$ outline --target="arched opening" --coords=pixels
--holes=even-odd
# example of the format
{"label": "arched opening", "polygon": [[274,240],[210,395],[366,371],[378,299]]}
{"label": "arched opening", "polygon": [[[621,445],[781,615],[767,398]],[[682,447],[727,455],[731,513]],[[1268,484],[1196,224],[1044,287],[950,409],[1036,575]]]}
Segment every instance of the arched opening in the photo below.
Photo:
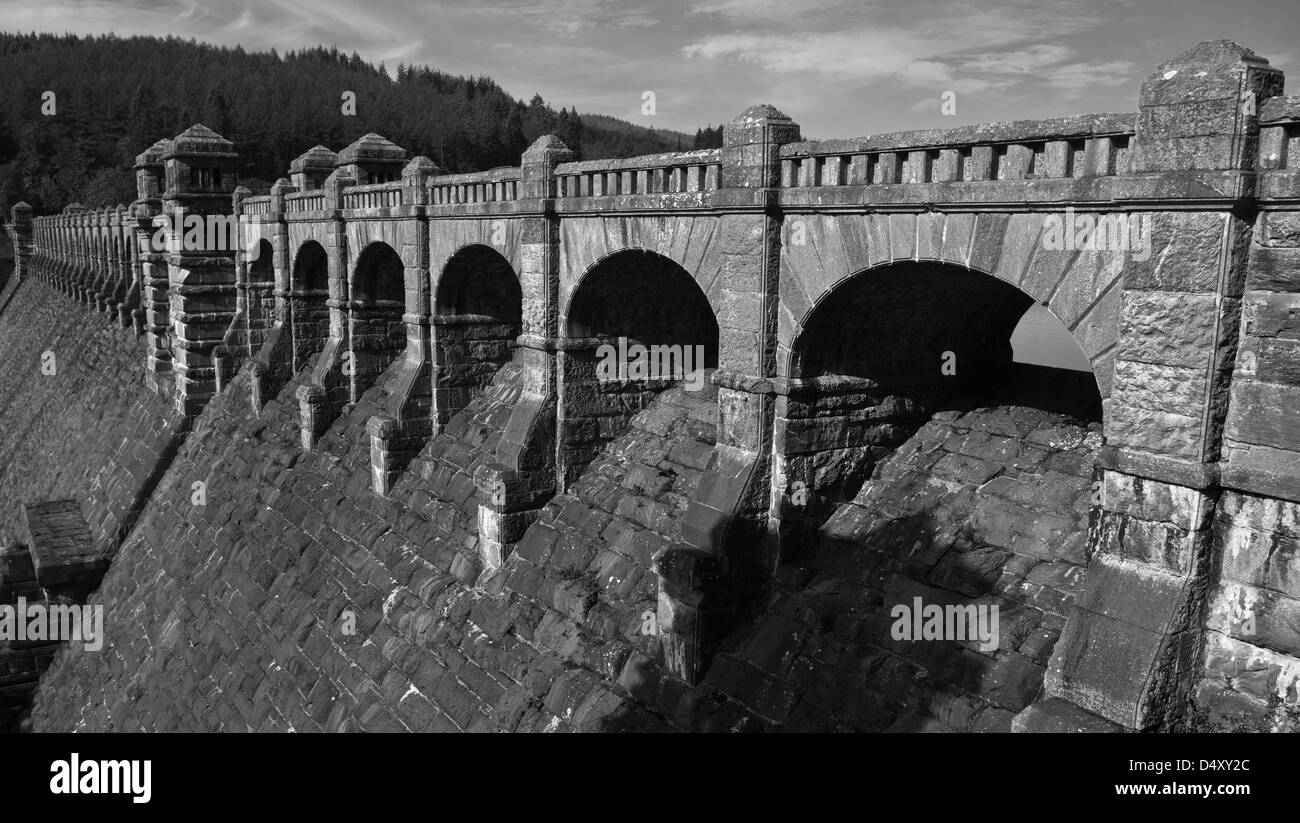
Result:
{"label": "arched opening", "polygon": [[790,394],[777,399],[774,473],[785,488],[780,507],[780,564],[773,599],[834,618],[813,629],[807,643],[872,662],[850,690],[810,689],[809,699],[846,707],[845,727],[902,731],[930,728],[1008,730],[1010,719],[1041,690],[1044,669],[1083,581],[1095,458],[1100,445],[1101,398],[1091,371],[1077,370],[1079,358],[1036,357],[1035,339],[1063,343],[1069,334],[1050,314],[1043,317],[1028,295],[996,277],[950,265],[907,261],[867,270],[841,282],[810,310],[787,355]]}
{"label": "arched opening", "polygon": [[646,345],[690,344],[702,346],[708,361],[705,368],[717,368],[718,323],[707,298],[688,272],[672,260],[649,251],[627,250],[607,257],[588,271],[573,294],[566,318],[566,335],[571,338],[626,339]]}
{"label": "arched opening", "polygon": [[522,292],[518,278],[508,261],[493,248],[477,244],[463,247],[451,257],[443,269],[435,294],[433,323],[435,330],[434,365],[437,373],[434,405],[437,422],[443,425],[468,404],[474,392],[489,382],[500,367],[509,361],[516,339],[521,332]]}
{"label": "arched opening", "polygon": [[[890,452],[936,412],[968,409],[980,403],[1013,403],[1100,421],[1101,401],[1092,372],[1073,370],[1078,361],[1087,362],[1066,329],[1022,291],[998,278],[952,265],[923,262],[903,262],[866,270],[842,282],[812,310],[790,353],[790,372],[801,398],[786,421],[788,438],[806,444],[806,452],[823,465],[804,480],[815,498],[833,505],[852,498],[879,458]],[[1055,350],[1052,361],[1034,357],[1043,340],[1062,350],[1062,337],[1075,352],[1069,369],[1042,364],[1065,359]],[[842,451],[842,460],[832,461],[828,456],[826,430],[834,429],[833,451]],[[793,469],[800,464],[797,450],[789,453]],[[1019,337],[1020,353],[1012,344]]]}
{"label": "arched opening", "polygon": [[710,303],[692,276],[674,261],[656,253],[629,249],[604,258],[586,273],[572,295],[562,326],[569,340],[561,360],[566,389],[561,400],[561,446],[567,453],[564,483],[571,482],[574,471],[596,456],[605,443],[617,436],[634,414],[647,406],[659,392],[677,383],[689,392],[711,392],[708,376],[718,363],[718,324]]}
{"label": "arched opening", "polygon": [[252,250],[252,258],[248,264],[250,327],[253,333],[252,342],[255,352],[261,343],[261,334],[269,325],[274,314],[274,251],[270,242],[263,237]]}
{"label": "arched opening", "polygon": [[294,258],[290,286],[289,304],[292,335],[292,365],[295,373],[306,365],[310,359],[322,349],[329,336],[328,279],[328,256],[322,244],[310,239],[300,246]]}
{"label": "arched opening", "polygon": [[402,318],[405,307],[405,267],[399,255],[387,243],[375,242],[366,247],[359,257],[352,277],[350,321],[352,367],[351,398],[354,403],[405,348],[406,330]]}
{"label": "arched opening", "polygon": [[262,238],[256,245],[248,269],[250,282],[257,283],[274,283],[273,248],[270,242]]}

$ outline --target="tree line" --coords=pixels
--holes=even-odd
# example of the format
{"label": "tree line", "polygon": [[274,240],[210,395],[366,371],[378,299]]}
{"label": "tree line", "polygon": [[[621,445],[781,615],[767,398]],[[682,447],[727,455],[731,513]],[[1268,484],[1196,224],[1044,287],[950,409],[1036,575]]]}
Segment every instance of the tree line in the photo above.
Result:
{"label": "tree line", "polygon": [[[449,174],[517,164],[524,149],[541,134],[555,133],[583,159],[616,158],[702,147],[701,140],[720,140],[722,128],[697,130],[694,140],[687,134],[644,127],[602,115],[579,115],[575,107],[557,109],[536,94],[527,102],[512,97],[490,78],[454,76],[427,66],[399,65],[395,73],[335,48],[319,47],[287,52],[252,52],[175,38],[0,33],[0,206],[5,212],[16,200],[26,200],[40,213],[55,211],[73,200],[92,208],[130,202],[135,197],[133,158],[159,139],[174,136],[195,123],[203,123],[237,145],[241,184],[263,194],[274,180],[285,175],[292,159],[318,143],[337,151],[366,132],[377,132],[416,155],[425,154]],[[349,115],[344,91],[355,94],[355,114]]]}

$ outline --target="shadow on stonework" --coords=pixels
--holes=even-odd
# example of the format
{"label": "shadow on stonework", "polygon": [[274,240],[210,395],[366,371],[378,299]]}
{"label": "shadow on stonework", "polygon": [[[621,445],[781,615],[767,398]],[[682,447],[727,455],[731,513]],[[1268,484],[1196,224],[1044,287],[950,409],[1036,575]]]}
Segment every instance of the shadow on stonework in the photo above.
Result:
{"label": "shadow on stonework", "polygon": [[[869,481],[881,487],[839,508],[822,528],[819,539],[777,570],[771,595],[729,633],[711,659],[700,684],[693,687],[665,673],[658,660],[633,655],[617,679],[632,697],[589,730],[802,731],[924,732],[929,731],[1010,731],[1011,718],[1039,695],[1045,664],[1061,628],[1026,591],[1026,558],[999,544],[1009,541],[988,532],[988,503],[973,484],[949,483],[914,472]],[[944,618],[927,630],[927,607],[937,607]],[[993,641],[993,607],[997,607],[996,646]],[[926,632],[941,628],[940,640]]]}
{"label": "shadow on stonework", "polygon": [[[1000,695],[1003,677],[999,666],[1007,645],[1007,604],[993,593],[1011,551],[983,544],[967,523],[953,523],[947,507],[953,502],[943,500],[882,520],[857,506],[844,507],[826,526],[823,537],[803,568],[782,569],[782,577],[790,586],[778,596],[774,612],[805,617],[806,641],[789,666],[804,694],[791,713],[794,729],[805,723],[838,730],[889,731],[969,730],[991,704],[988,694]],[[981,648],[979,629],[992,629],[992,623],[955,619],[933,623],[926,610],[999,606],[998,647]],[[756,661],[774,659],[773,650],[760,633],[740,649],[743,656]],[[1041,685],[1041,672],[1018,686],[1026,703]],[[1009,714],[986,718],[985,725],[1010,724]],[[970,609],[953,610],[954,618],[969,617]],[[938,640],[929,632],[941,628]]]}

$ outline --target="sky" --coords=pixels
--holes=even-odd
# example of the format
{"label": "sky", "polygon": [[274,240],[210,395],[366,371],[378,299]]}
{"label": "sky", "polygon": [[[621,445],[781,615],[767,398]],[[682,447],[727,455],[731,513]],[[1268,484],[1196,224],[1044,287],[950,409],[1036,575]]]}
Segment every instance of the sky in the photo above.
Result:
{"label": "sky", "polygon": [[[1233,39],[1287,71],[1300,70],[1300,0],[724,0],[480,0],[453,2],[438,0],[282,0],[202,2],[184,0],[0,0],[0,24],[5,30],[170,35],[259,50],[335,45],[395,70],[400,62],[432,65],[449,73],[490,76],[519,99],[538,93],[554,105],[616,116],[636,123],[691,132],[698,126],[725,122],[755,103],[770,103],[798,121],[806,139],[853,137],[890,131],[1134,109],[1139,83],[1155,66],[1206,39]],[[956,112],[942,110],[946,91]],[[653,93],[653,113],[644,105]]]}

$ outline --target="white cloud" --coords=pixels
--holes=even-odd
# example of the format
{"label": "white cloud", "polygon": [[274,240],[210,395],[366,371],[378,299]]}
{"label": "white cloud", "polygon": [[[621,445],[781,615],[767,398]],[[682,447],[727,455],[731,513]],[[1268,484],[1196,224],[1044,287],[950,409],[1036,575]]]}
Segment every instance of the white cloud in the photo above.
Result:
{"label": "white cloud", "polygon": [[1067,64],[1054,67],[1046,72],[1045,81],[1047,85],[1056,88],[1076,90],[1103,86],[1110,87],[1122,85],[1140,75],[1139,69],[1130,61],[1114,61]]}
{"label": "white cloud", "polygon": [[693,14],[714,15],[732,22],[779,22],[788,24],[793,21],[806,25],[808,16],[836,8],[855,7],[860,12],[867,11],[863,3],[847,3],[843,0],[700,0],[690,10]]}
{"label": "white cloud", "polygon": [[1046,67],[1057,65],[1073,56],[1073,50],[1065,46],[1057,44],[1035,44],[1026,47],[979,54],[962,61],[962,69],[966,71],[980,72],[1021,74],[1039,71]]}

